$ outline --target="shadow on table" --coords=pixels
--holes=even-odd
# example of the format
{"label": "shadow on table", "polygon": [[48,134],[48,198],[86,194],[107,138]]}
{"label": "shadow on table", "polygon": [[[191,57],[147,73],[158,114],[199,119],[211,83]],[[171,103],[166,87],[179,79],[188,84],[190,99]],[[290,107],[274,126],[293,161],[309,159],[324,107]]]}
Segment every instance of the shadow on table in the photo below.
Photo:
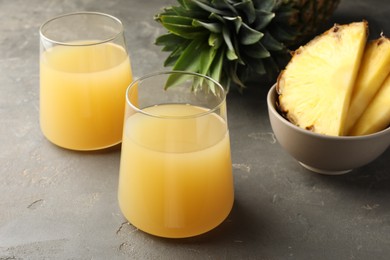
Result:
{"label": "shadow on table", "polygon": [[242,203],[236,200],[232,210],[226,220],[214,229],[204,234],[195,237],[176,239],[172,239],[150,236],[153,240],[176,247],[179,246],[201,248],[206,245],[208,249],[213,248],[226,248],[226,250],[235,252],[235,251],[245,250],[242,248],[252,248],[259,244],[266,244],[269,239],[270,233],[273,232],[271,223],[273,223],[270,215],[265,212],[259,213],[253,205]]}
{"label": "shadow on table", "polygon": [[367,165],[356,169],[346,174],[337,176],[328,176],[318,175],[323,177],[323,181],[338,185],[342,188],[344,186],[353,187],[360,191],[368,188],[377,190],[377,191],[381,190],[388,193],[390,196],[390,149],[387,149],[379,158]]}
{"label": "shadow on table", "polygon": [[[387,149],[381,157],[367,165],[356,169],[344,175],[333,176],[329,176],[317,174],[313,175],[316,180],[335,191],[336,191],[340,200],[349,203],[358,203],[369,209],[374,205],[383,212],[390,210],[390,149]],[[309,174],[314,174],[310,172]]]}

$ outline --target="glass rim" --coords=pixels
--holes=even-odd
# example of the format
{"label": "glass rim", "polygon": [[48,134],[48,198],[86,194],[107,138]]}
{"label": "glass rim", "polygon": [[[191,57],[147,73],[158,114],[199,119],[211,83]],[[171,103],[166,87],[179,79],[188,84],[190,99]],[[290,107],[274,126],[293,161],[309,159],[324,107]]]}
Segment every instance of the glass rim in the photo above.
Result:
{"label": "glass rim", "polygon": [[[174,70],[172,71],[160,71],[147,74],[132,81],[128,87],[126,91],[126,103],[137,113],[143,114],[143,115],[156,118],[165,119],[184,119],[202,117],[215,112],[226,102],[227,92],[224,88],[219,82],[212,78],[206,75],[198,73],[186,71]],[[138,107],[134,104],[132,102],[129,97],[130,91],[136,86],[138,86],[138,83],[150,78],[161,75],[168,75],[170,74],[180,74],[201,77],[212,82],[219,87],[222,92],[221,100],[216,105],[209,109],[204,112],[197,113],[192,115],[180,116],[158,115],[151,113],[147,112],[143,109]],[[154,105],[159,105],[158,103]]]}
{"label": "glass rim", "polygon": [[[60,15],[51,18],[47,20],[40,26],[39,31],[41,38],[47,41],[58,45],[69,46],[88,46],[97,45],[113,41],[114,40],[121,36],[124,32],[124,28],[123,24],[120,19],[112,15],[100,12],[85,11],[81,11],[79,12],[73,12]],[[76,15],[95,15],[105,17],[110,19],[118,24],[120,28],[120,30],[116,33],[106,39],[98,40],[97,42],[89,43],[76,43],[60,41],[52,39],[45,35],[43,32],[44,27],[46,26],[53,21],[66,17],[74,16]]]}

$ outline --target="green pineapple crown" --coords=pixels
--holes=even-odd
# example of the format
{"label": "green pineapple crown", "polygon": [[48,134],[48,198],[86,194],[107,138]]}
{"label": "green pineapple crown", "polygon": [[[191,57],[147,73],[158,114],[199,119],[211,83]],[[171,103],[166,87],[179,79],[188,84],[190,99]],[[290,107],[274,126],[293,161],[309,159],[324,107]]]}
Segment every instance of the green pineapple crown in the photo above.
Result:
{"label": "green pineapple crown", "polygon": [[[155,20],[162,24],[169,32],[156,38],[156,44],[163,46],[163,51],[171,52],[165,61],[163,66],[172,66],[174,70],[179,70],[195,72],[209,76],[218,81],[227,88],[233,83],[241,90],[250,84],[264,78],[271,83],[291,58],[289,47],[299,44],[309,35],[314,33],[319,25],[325,21],[335,9],[340,0],[329,1],[325,0],[177,0],[180,5],[168,7],[155,16]],[[172,79],[167,87],[175,84]]]}

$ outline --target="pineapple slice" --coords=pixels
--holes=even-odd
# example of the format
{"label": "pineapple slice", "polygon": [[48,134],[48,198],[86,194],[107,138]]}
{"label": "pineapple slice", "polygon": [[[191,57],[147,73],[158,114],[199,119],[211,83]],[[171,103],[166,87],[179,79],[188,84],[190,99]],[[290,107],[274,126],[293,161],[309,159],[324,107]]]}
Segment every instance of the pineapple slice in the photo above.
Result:
{"label": "pineapple slice", "polygon": [[372,41],[367,44],[366,48],[356,82],[352,92],[351,101],[347,117],[345,131],[348,134],[353,126],[362,114],[383,83],[390,71],[390,39],[383,36],[378,39]]}
{"label": "pineapple slice", "polygon": [[279,107],[282,113],[294,124],[302,128],[310,130],[314,132],[329,135],[343,135],[345,121],[349,106],[351,94],[363,54],[368,34],[368,23],[365,21],[341,25],[336,25],[321,35],[316,37],[304,46],[301,46],[294,54],[284,71],[281,72],[277,82],[277,89],[279,96]]}
{"label": "pineapple slice", "polygon": [[390,125],[390,74],[385,80],[383,84],[380,88],[378,92],[365,110],[352,129],[349,135],[365,135],[377,132],[384,129]]}

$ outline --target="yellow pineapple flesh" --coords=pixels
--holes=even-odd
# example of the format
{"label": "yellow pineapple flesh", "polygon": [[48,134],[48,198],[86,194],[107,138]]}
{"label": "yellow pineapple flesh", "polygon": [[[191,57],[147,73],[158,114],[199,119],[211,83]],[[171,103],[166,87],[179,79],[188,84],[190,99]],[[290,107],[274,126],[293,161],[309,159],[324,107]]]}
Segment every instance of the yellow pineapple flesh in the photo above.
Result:
{"label": "yellow pineapple flesh", "polygon": [[292,123],[302,128],[310,130],[314,132],[329,135],[343,135],[345,121],[349,106],[351,94],[363,54],[368,34],[368,25],[366,21],[362,21],[343,25],[336,25],[324,33],[318,36],[305,45],[296,50],[292,58],[284,70],[279,76],[277,83],[277,91],[279,95],[279,109]]}
{"label": "yellow pineapple flesh", "polygon": [[353,126],[362,114],[377,92],[390,72],[390,40],[382,35],[380,38],[370,42],[367,44],[360,67],[355,85],[352,93],[350,107],[349,109],[345,127],[345,132],[348,134]]}
{"label": "yellow pineapple flesh", "polygon": [[363,113],[354,126],[351,130],[350,135],[367,135],[384,129],[390,125],[390,74],[385,80],[378,92]]}

